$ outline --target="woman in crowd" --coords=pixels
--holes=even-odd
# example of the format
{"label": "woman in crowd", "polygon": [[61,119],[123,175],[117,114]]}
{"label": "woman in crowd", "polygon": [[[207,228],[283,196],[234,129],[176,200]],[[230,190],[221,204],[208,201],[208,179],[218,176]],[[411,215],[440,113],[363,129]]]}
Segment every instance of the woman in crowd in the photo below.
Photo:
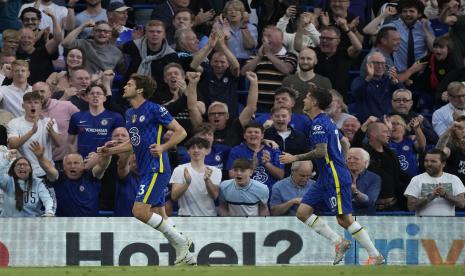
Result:
{"label": "woman in crowd", "polygon": [[[0,217],[26,217],[49,216],[54,216],[54,201],[49,191],[45,186],[41,179],[33,177],[31,164],[30,161],[23,157],[14,159],[14,155],[3,146],[0,149],[0,187],[4,192],[4,197],[3,208]],[[42,211],[43,206],[46,212]]]}
{"label": "woman in crowd", "polygon": [[68,51],[66,57],[65,70],[60,72],[55,72],[51,74],[46,81],[50,86],[53,92],[60,91],[64,91],[65,89],[70,87],[69,82],[69,78],[72,72],[76,68],[81,68],[85,66],[85,62],[84,53],[78,48],[73,48]]}

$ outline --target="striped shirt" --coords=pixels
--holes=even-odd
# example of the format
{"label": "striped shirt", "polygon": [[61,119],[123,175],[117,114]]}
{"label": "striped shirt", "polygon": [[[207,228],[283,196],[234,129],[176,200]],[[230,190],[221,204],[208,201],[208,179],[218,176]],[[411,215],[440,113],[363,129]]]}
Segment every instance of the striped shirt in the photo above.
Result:
{"label": "striped shirt", "polygon": [[[269,105],[270,107],[273,105],[274,97],[274,91],[282,85],[282,81],[287,75],[279,71],[268,58],[264,56],[261,60],[257,65],[255,70],[254,70],[257,75],[258,79],[258,88],[259,92],[258,103],[262,105]],[[297,57],[295,54],[285,51],[287,50],[283,47],[276,55],[279,59],[286,63],[291,64],[293,68],[292,72],[290,74],[294,73],[297,67]],[[254,57],[251,57],[252,60]]]}

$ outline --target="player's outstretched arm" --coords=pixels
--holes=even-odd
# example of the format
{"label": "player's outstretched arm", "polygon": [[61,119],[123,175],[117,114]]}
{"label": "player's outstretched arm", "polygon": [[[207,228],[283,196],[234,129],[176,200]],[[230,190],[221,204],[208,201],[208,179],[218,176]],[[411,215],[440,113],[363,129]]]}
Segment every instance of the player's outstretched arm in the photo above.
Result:
{"label": "player's outstretched arm", "polygon": [[115,146],[112,146],[112,144],[109,145],[107,144],[103,147],[98,148],[97,151],[99,154],[100,152],[106,155],[120,154],[123,153],[131,152],[133,151],[132,146],[130,140],[128,140],[119,145]]}
{"label": "player's outstretched arm", "polygon": [[315,146],[315,149],[309,152],[302,154],[297,155],[296,157],[298,161],[311,160],[313,160],[319,158],[324,158],[327,152],[327,144],[325,143],[320,143]]}

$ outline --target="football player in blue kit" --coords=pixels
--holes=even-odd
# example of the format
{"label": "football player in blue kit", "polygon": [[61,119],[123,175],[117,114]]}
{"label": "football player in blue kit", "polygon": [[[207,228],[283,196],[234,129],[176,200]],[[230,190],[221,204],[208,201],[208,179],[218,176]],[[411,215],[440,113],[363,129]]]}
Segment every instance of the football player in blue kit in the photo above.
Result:
{"label": "football player in blue kit", "polygon": [[328,90],[315,87],[311,89],[304,100],[304,111],[311,120],[311,125],[309,139],[312,150],[306,154],[294,155],[283,153],[280,157],[280,161],[285,164],[305,160],[313,160],[317,165],[319,176],[315,184],[311,185],[310,189],[303,198],[298,208],[296,217],[319,234],[333,242],[335,246],[336,255],[333,264],[338,264],[343,258],[345,253],[349,250],[351,243],[335,232],[327,225],[323,218],[314,214],[314,208],[318,211],[335,212],[338,224],[349,231],[355,239],[367,250],[369,257],[365,264],[384,264],[384,258],[374,246],[366,230],[352,218],[352,193],[351,188],[352,182],[351,175],[346,166],[344,157],[349,147],[349,141],[340,134],[335,124],[324,111],[328,108],[332,101],[332,96]]}
{"label": "football player in blue kit", "polygon": [[[167,216],[164,210],[165,198],[164,191],[168,184],[171,174],[167,150],[181,142],[187,135],[184,129],[168,112],[164,107],[147,100],[156,91],[156,82],[150,77],[143,75],[133,74],[124,88],[123,98],[128,100],[132,107],[126,111],[126,126],[131,140],[113,147],[105,146],[98,150],[107,154],[116,154],[128,151],[134,151],[136,158],[140,181],[139,191],[136,197],[132,211],[136,218],[163,233],[170,243],[176,249],[176,258],[175,265],[181,264],[196,265],[196,258],[188,251],[193,241],[178,231],[166,220]],[[168,141],[162,141],[166,130],[170,130],[174,133]],[[151,211],[152,206],[155,206],[155,212]]]}

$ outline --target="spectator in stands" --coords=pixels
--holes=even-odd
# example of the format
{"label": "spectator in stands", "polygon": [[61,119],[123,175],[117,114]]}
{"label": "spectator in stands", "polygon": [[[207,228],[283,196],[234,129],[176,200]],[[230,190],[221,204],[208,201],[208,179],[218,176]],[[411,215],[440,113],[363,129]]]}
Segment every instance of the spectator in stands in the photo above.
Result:
{"label": "spectator in stands", "polygon": [[[189,29],[193,30],[195,16],[192,10],[188,8],[180,8],[176,10],[172,23],[168,28],[166,33],[166,37],[169,44],[174,48],[175,46],[175,38],[174,40],[176,30],[183,29]],[[199,47],[202,48],[207,43],[208,37],[194,30],[199,40]]]}
{"label": "spectator in stands", "polygon": [[233,179],[228,180],[221,182],[219,196],[220,205],[218,210],[219,216],[269,216],[269,211],[268,206],[269,190],[265,184],[251,178],[254,171],[254,165],[252,161],[247,159],[235,159],[232,165],[232,170],[234,171],[234,175]]}
{"label": "spectator in stands", "polygon": [[35,177],[43,177],[46,173],[41,167],[36,157],[30,147],[33,142],[39,142],[45,151],[45,159],[52,160],[52,144],[56,146],[60,146],[60,138],[58,132],[58,128],[55,120],[51,118],[42,118],[42,103],[43,99],[38,90],[24,94],[23,99],[23,107],[25,111],[25,116],[16,117],[7,124],[8,134],[8,145],[10,149],[17,149],[21,155],[27,158],[31,164]]}
{"label": "spectator in stands", "polygon": [[287,50],[297,55],[303,49],[310,47],[314,48],[319,45],[320,41],[319,37],[320,34],[313,23],[314,18],[312,13],[304,12],[299,15],[296,23],[297,25],[297,29],[295,33],[290,33],[286,32],[286,30],[290,20],[294,22],[297,15],[296,5],[291,5],[286,9],[286,13],[281,17],[276,25],[282,31],[284,36],[283,43]]}
{"label": "spectator in stands", "polygon": [[259,93],[259,97],[258,101],[259,105],[259,111],[266,111],[272,106],[273,102],[274,91],[281,86],[281,83],[285,76],[295,72],[297,64],[297,58],[295,54],[286,51],[285,47],[283,47],[283,34],[281,30],[274,26],[267,26],[263,32],[262,45],[259,49],[256,56],[251,58],[242,68],[240,72],[244,75],[246,71],[254,71],[258,75]]}
{"label": "spectator in stands", "polygon": [[250,58],[254,49],[257,45],[258,33],[257,28],[249,22],[249,14],[246,12],[244,4],[239,0],[231,0],[226,3],[223,10],[223,18],[225,18],[223,23],[221,16],[215,24],[224,24],[228,27],[225,36],[229,48],[237,59],[242,62]]}
{"label": "spectator in stands", "polygon": [[368,61],[366,66],[367,72],[366,78],[359,76],[352,82],[351,91],[351,95],[354,97],[357,111],[356,113],[359,120],[364,121],[370,116],[380,117],[386,114],[390,111],[390,106],[385,103],[391,102],[393,92],[397,89],[402,87],[402,85],[397,78],[395,70],[391,68],[386,74],[385,68],[386,62],[384,57],[381,53],[375,52],[368,57]]}
{"label": "spectator in stands", "polygon": [[[392,99],[391,103],[392,107],[392,110],[390,114],[394,114],[399,115],[403,118],[405,122],[410,122],[413,118],[424,117],[420,114],[412,111],[412,107],[413,103],[412,93],[410,90],[401,88],[396,90],[392,95]],[[433,128],[430,122],[425,118],[423,118],[420,125],[421,129],[425,136],[427,144],[436,144],[438,137]],[[407,135],[414,135],[414,132],[411,130],[407,131]]]}
{"label": "spectator in stands", "polygon": [[348,118],[353,116],[348,113],[348,108],[346,104],[345,105],[344,100],[341,94],[337,91],[333,89],[330,89],[329,92],[331,93],[332,97],[332,101],[330,107],[326,111],[330,116],[331,118],[335,123],[339,130],[342,126],[343,122]]}
{"label": "spectator in stands", "polygon": [[361,126],[360,122],[359,121],[356,117],[348,117],[343,123],[341,129],[341,130],[344,135],[344,136],[348,138],[349,142],[352,142],[355,134]]}
{"label": "spectator in stands", "polygon": [[188,163],[177,166],[174,170],[170,180],[172,186],[171,197],[173,201],[178,201],[179,207],[178,215],[183,216],[217,216],[214,200],[219,196],[219,186],[222,175],[221,170],[215,167],[206,165],[204,161],[207,153],[210,146],[208,141],[199,137],[195,137],[188,140],[185,145],[188,151],[191,161]]}
{"label": "spectator in stands", "polygon": [[[193,55],[194,56],[190,66],[202,74],[199,87],[201,93],[200,97],[207,106],[216,101],[224,103],[231,109],[230,115],[237,118],[238,108],[238,104],[237,89],[239,80],[240,66],[236,57],[231,51],[227,45],[221,32],[217,32],[212,34],[206,46]],[[208,63],[203,62],[215,47],[218,47],[211,57],[211,61]]]}
{"label": "spectator in stands", "polygon": [[[291,120],[292,111],[290,108],[282,106],[277,106],[272,108],[271,113],[271,118],[273,123],[270,127],[265,130],[264,134],[264,138],[275,142],[278,144],[281,151],[289,153],[293,155],[301,154],[310,151],[308,144],[306,135],[303,132],[293,129],[289,124]],[[291,173],[291,164],[285,164],[285,177],[289,176]]]}
{"label": "spectator in stands", "polygon": [[[36,217],[40,216],[49,217],[55,215],[53,198],[44,184],[42,179],[33,176],[33,169],[29,160],[24,157],[14,158],[11,153],[6,154],[6,149],[0,161],[0,189],[5,192],[3,195],[4,199],[2,207],[1,217]],[[42,156],[40,159],[45,163],[49,161]],[[44,207],[45,211],[41,211]]]}
{"label": "spectator in stands", "polygon": [[9,54],[6,52],[0,52],[0,85],[10,85],[12,82],[12,66],[11,68],[12,62],[16,60],[16,58],[14,54]]}
{"label": "spectator in stands", "polygon": [[[164,81],[168,88],[167,90],[162,89],[160,90],[152,96],[151,100],[161,105],[165,106],[168,111],[180,124],[187,132],[189,135],[192,129],[192,125],[189,116],[186,93],[187,86],[185,81],[186,77],[184,70],[178,63],[170,63],[164,67]],[[205,114],[205,107],[204,103],[200,101],[196,101],[196,107],[198,108],[202,115]]]}
{"label": "spectator in stands", "polygon": [[47,78],[46,82],[51,88],[53,92],[59,91],[63,91],[70,87],[70,79],[72,72],[78,68],[85,67],[85,56],[81,49],[77,48],[72,48],[67,51],[65,62],[65,70],[60,72],[54,72]]}
{"label": "spectator in stands", "polygon": [[417,216],[455,216],[455,207],[465,208],[465,187],[461,180],[456,176],[443,171],[447,158],[443,151],[438,149],[434,149],[429,151],[426,155],[424,163],[426,171],[425,173],[413,177],[404,194],[408,199],[408,207],[410,211],[415,211]]}
{"label": "spectator in stands", "polygon": [[[215,102],[211,103],[207,110],[208,120],[215,128],[214,139],[215,143],[219,143],[227,145],[231,147],[237,145],[242,141],[243,127],[249,123],[256,110],[258,92],[257,75],[252,72],[247,72],[246,76],[250,83],[246,106],[243,109],[238,118],[234,118],[229,115],[228,108],[226,104],[219,102]],[[187,93],[188,101],[188,107],[191,121],[194,128],[203,122],[202,114],[196,102],[197,96],[197,90],[194,82],[198,83],[200,77],[198,74],[190,80]]]}
{"label": "spectator in stands", "polygon": [[273,185],[270,200],[270,207],[271,215],[276,216],[280,216],[284,215],[289,216],[295,216],[297,209],[300,204],[302,198],[307,192],[310,187],[315,181],[310,178],[313,176],[313,165],[311,161],[297,161],[292,163],[291,171],[291,175],[277,182]]}
{"label": "spectator in stands", "polygon": [[194,54],[198,52],[200,48],[199,47],[199,41],[195,32],[191,29],[180,29],[176,31],[175,36],[176,47],[175,49],[177,53],[179,61],[178,61],[182,66],[185,71],[189,71],[196,68],[191,68],[191,63],[193,59]]}
{"label": "spectator in stands", "polygon": [[107,141],[111,139],[111,134],[114,129],[118,127],[124,126],[124,119],[120,114],[105,109],[104,105],[105,97],[104,86],[93,84],[88,87],[87,98],[89,102],[89,110],[77,112],[71,116],[68,131],[67,153],[73,153],[77,152],[82,156],[86,156],[87,157],[90,152],[95,152],[99,146],[103,146]]}
{"label": "spectator in stands", "polygon": [[447,90],[448,94],[449,103],[443,106],[435,111],[432,116],[432,124],[436,133],[440,136],[444,133],[449,126],[453,123],[455,117],[457,117],[461,115],[465,115],[465,84],[460,82],[451,82],[448,86]]}
{"label": "spectator in stands", "polygon": [[40,26],[42,18],[42,12],[36,8],[31,6],[22,10],[19,16],[19,18],[23,24],[23,28],[28,28],[32,30],[34,34],[34,41],[35,39],[34,46],[37,47],[44,47],[49,38],[50,34],[50,29],[54,27],[52,25],[48,28],[41,29]]}
{"label": "spectator in stands", "polygon": [[440,20],[449,26],[449,36],[455,48],[453,54],[457,60],[463,60],[465,57],[465,40],[463,35],[465,28],[465,15],[459,13],[455,5],[454,1],[449,1],[448,5],[444,9],[440,16]]}
{"label": "spectator in stands", "polygon": [[164,25],[168,27],[172,22],[176,11],[181,8],[188,8],[190,4],[191,0],[167,0],[161,4],[154,7],[151,17],[151,20],[158,20],[164,23]]}
{"label": "spectator in stands", "polygon": [[[296,91],[290,88],[286,87],[281,87],[274,91],[274,102],[273,107],[284,107],[293,110],[296,103]],[[292,113],[291,116],[289,125],[294,129],[306,134],[308,130],[309,120],[308,116],[300,113]],[[256,118],[256,122],[261,124],[265,129],[272,125],[271,113],[264,113]]]}
{"label": "spectator in stands", "polygon": [[[86,9],[79,13],[75,17],[75,26],[81,26],[90,21],[96,22],[101,21],[108,21],[106,9],[102,9],[101,0],[85,0]],[[85,39],[92,35],[93,28],[89,28],[93,26],[85,26],[88,27],[78,33],[80,39]],[[74,4],[69,4],[72,5]]]}
{"label": "spectator in stands", "polygon": [[458,176],[464,184],[465,178],[465,116],[462,115],[455,119],[454,121],[441,136],[438,141],[436,148],[437,148],[445,152],[446,156],[448,157],[446,163],[445,171],[454,175]]}
{"label": "spectator in stands", "polygon": [[125,43],[134,39],[140,38],[143,34],[143,30],[138,29],[135,31],[132,29],[127,27],[128,12],[133,8],[126,6],[124,2],[116,1],[115,2],[111,2],[107,9],[107,16],[109,25],[112,29],[117,31],[118,35],[115,42],[115,46],[119,47]]}
{"label": "spectator in stands", "polygon": [[55,215],[65,217],[88,217],[97,216],[99,211],[99,195],[101,188],[101,179],[110,161],[109,156],[108,158],[102,157],[98,163],[90,170],[84,170],[84,161],[82,157],[79,153],[70,153],[65,155],[63,162],[63,172],[59,172],[52,168],[49,170],[55,170],[56,177],[52,184],[55,190],[57,198],[57,211]]}
{"label": "spectator in stands", "polygon": [[34,32],[28,28],[24,28],[20,30],[20,35],[19,46],[16,57],[19,59],[27,60],[30,65],[30,70],[31,74],[28,80],[33,83],[46,80],[50,74],[54,71],[52,60],[58,59],[58,46],[63,39],[63,35],[60,24],[54,14],[47,10],[45,14],[51,18],[54,25],[53,32],[53,38],[48,40],[44,45],[35,45],[36,40]]}
{"label": "spectator in stands", "polygon": [[[402,170],[411,177],[416,176],[419,172],[418,155],[424,153],[426,148],[426,139],[420,126],[423,119],[423,117],[419,116],[414,118],[408,123],[399,115],[392,115],[388,117],[388,119],[391,125],[391,136],[389,142],[389,147],[396,153]],[[406,136],[408,130],[414,131],[414,135],[410,136]]]}
{"label": "spectator in stands", "polygon": [[11,29],[7,29],[3,31],[2,36],[2,40],[3,44],[1,49],[1,53],[3,53],[15,56],[19,45],[19,37],[20,39],[19,32],[16,30]]}
{"label": "spectator in stands", "polygon": [[122,47],[122,51],[127,57],[129,65],[125,75],[125,79],[129,79],[130,74],[137,73],[152,76],[156,82],[159,89],[163,87],[163,68],[169,63],[174,62],[178,62],[178,58],[176,53],[169,45],[165,38],[165,26],[163,22],[158,20],[151,20],[145,24],[145,36],[126,43]]}
{"label": "spectator in stands", "polygon": [[370,163],[370,156],[368,152],[362,148],[350,148],[347,153],[346,162],[352,177],[352,203],[354,211],[354,214],[361,215],[375,215],[375,204],[381,189],[381,180],[380,176],[368,170],[368,167]]}
{"label": "spectator in stands", "polygon": [[[428,50],[432,50],[435,37],[429,21],[426,19],[421,19],[424,9],[424,4],[419,0],[405,0],[399,3],[400,14],[400,18],[386,25],[394,27],[399,31],[401,40],[399,49],[393,53],[395,66],[398,72],[411,74],[407,76],[401,77],[401,81],[409,79],[411,75],[419,71],[417,67],[412,67],[415,63],[426,55]],[[367,30],[365,27],[366,34],[375,34],[377,30],[375,28],[372,30]]]}
{"label": "spectator in stands", "polygon": [[[125,66],[122,52],[114,45],[110,44],[112,29],[107,21],[87,21],[69,33],[63,41],[63,46],[66,48],[80,48],[86,54],[86,69],[91,73],[96,73],[108,70],[116,70],[123,71]],[[76,39],[77,37],[86,27],[93,27],[92,33],[93,39]]]}
{"label": "spectator in stands", "polygon": [[[27,13],[22,13],[28,8],[34,8],[40,11],[41,13],[46,14],[49,12],[53,13],[56,17],[58,24],[63,27],[67,31],[74,29],[75,18],[74,9],[68,9],[63,6],[55,4],[52,0],[39,0],[31,3],[27,3],[22,5],[18,15],[24,23],[26,23],[25,17],[28,17]],[[47,16],[39,16],[37,23],[39,29],[42,30],[49,29],[53,33],[54,28],[54,24],[52,20]],[[79,0],[70,0],[70,5],[74,5]]]}
{"label": "spectator in stands", "polygon": [[354,44],[352,34],[359,40],[359,44],[363,42],[362,27],[360,23],[360,17],[350,13],[349,11],[350,1],[329,0],[329,12],[323,12],[319,14],[320,24],[320,29],[322,27],[333,26],[337,28],[341,34],[340,38],[341,40],[341,48],[346,49]]}
{"label": "spectator in stands", "polygon": [[58,99],[62,101],[69,101],[77,107],[80,111],[89,110],[89,105],[87,99],[87,89],[91,83],[91,77],[88,71],[82,67],[77,67],[71,72],[69,80],[70,87],[64,89],[64,91],[58,91],[54,93],[53,97]]}
{"label": "spectator in stands", "polygon": [[113,216],[118,217],[133,217],[132,210],[136,196],[139,191],[140,184],[139,181],[139,175],[137,169],[137,163],[135,158],[135,154],[130,152],[126,152],[118,155],[117,168],[118,180],[116,188],[115,197],[114,203],[115,203]]}
{"label": "spectator in stands", "polygon": [[252,179],[259,181],[267,185],[270,190],[275,182],[284,177],[284,165],[280,163],[279,158],[281,151],[278,149],[274,149],[266,145],[263,145],[264,131],[263,127],[259,124],[253,121],[244,127],[244,142],[239,145],[232,148],[229,154],[226,169],[229,170],[229,177],[234,179],[234,174],[235,172],[233,164],[234,160],[244,158],[253,161],[255,165],[255,168],[252,175]]}
{"label": "spectator in stands", "polygon": [[341,41],[341,33],[338,28],[331,26],[321,28],[320,44],[316,51],[318,63],[315,66],[315,72],[330,79],[333,88],[340,92],[347,103],[347,94],[350,84],[350,79],[349,72],[352,62],[359,54],[362,48],[362,44],[346,23],[344,30],[348,32],[348,36],[351,40],[351,45],[345,48],[340,45]]}
{"label": "spectator in stands", "polygon": [[[374,117],[370,117],[361,127],[355,135],[352,144],[353,147],[362,147],[370,154],[370,164],[368,169],[381,177],[381,190],[375,205],[377,211],[390,211],[401,210],[405,208],[402,201],[402,194],[405,188],[405,184],[409,181],[408,177],[401,169],[397,156],[388,146],[390,131],[388,127],[384,122],[380,122]],[[365,144],[363,141],[365,131],[369,142]]]}
{"label": "spectator in stands", "polygon": [[384,26],[377,32],[374,44],[367,56],[365,56],[360,68],[360,77],[366,77],[367,73],[367,58],[375,52],[381,53],[384,57],[386,64],[387,69],[395,68],[393,56],[394,52],[396,52],[400,46],[401,40],[400,34],[395,27],[391,26]]}
{"label": "spectator in stands", "polygon": [[296,97],[293,112],[301,114],[303,113],[303,101],[306,95],[309,90],[309,85],[315,85],[318,87],[326,89],[331,89],[332,87],[331,81],[327,78],[321,75],[314,72],[314,69],[318,62],[315,51],[309,48],[303,48],[298,55],[298,70],[295,74],[287,76],[283,79],[282,86],[291,88],[295,89],[299,93]]}
{"label": "spectator in stands", "polygon": [[24,114],[24,111],[22,105],[23,101],[23,97],[26,92],[30,92],[32,88],[28,83],[28,78],[30,74],[29,65],[26,61],[22,60],[15,60],[11,65],[12,84],[6,86],[4,85],[0,87],[0,94],[1,108],[12,113],[14,117],[18,117]]}
{"label": "spectator in stands", "polygon": [[52,148],[52,154],[54,163],[61,166],[65,151],[68,134],[68,128],[70,119],[73,114],[80,110],[70,102],[66,101],[60,101],[56,99],[51,99],[52,93],[48,84],[44,82],[36,82],[32,87],[32,91],[37,91],[42,97],[42,115],[47,118],[55,120],[57,127],[58,131],[59,141],[58,145],[54,145]]}
{"label": "spectator in stands", "polygon": [[[214,143],[214,126],[209,123],[201,123],[192,132],[193,136],[207,140],[209,142],[209,146],[207,150],[204,163],[207,165],[215,167],[222,171],[223,176],[227,177],[226,164],[229,155],[230,147],[224,144]],[[190,162],[190,158],[187,154],[182,157],[180,163],[183,164]]]}

